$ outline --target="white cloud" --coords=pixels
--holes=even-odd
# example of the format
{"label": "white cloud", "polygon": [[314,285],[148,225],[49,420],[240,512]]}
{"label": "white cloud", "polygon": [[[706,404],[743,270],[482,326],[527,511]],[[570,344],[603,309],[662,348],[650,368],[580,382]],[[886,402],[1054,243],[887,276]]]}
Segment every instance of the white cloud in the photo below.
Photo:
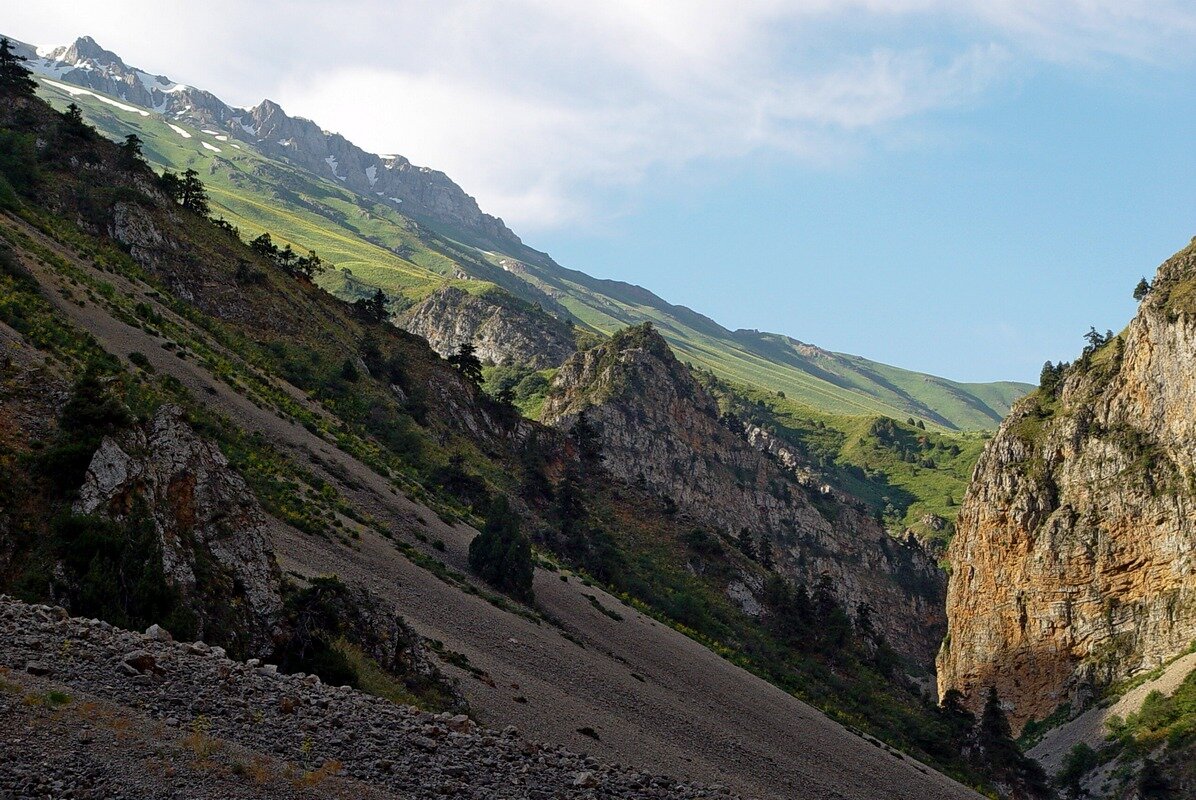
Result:
{"label": "white cloud", "polygon": [[1110,59],[1191,59],[1186,44],[1196,32],[1196,12],[1180,0],[1128,3],[1118,0],[763,0],[742,3],[719,0],[502,0],[445,0],[396,4],[378,0],[349,0],[335,5],[309,0],[240,3],[212,0],[202,7],[141,2],[84,5],[48,0],[6,13],[9,34],[40,44],[58,43],[87,32],[137,66],[210,89],[234,103],[249,104],[266,95],[375,151],[394,152],[445,171],[518,230],[564,224],[594,213],[594,196],[637,184],[651,170],[681,167],[704,159],[733,159],[760,149],[814,162],[840,159],[879,137],[907,137],[927,114],[974,101],[1012,72],[1040,62],[1083,68]]}

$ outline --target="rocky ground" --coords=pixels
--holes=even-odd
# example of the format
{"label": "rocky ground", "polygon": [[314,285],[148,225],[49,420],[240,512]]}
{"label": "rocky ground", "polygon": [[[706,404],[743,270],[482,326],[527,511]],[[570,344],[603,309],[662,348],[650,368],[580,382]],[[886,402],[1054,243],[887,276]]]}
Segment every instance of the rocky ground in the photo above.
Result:
{"label": "rocky ground", "polygon": [[732,796],[726,788],[675,781],[523,738],[513,726],[500,732],[482,729],[464,715],[430,714],[342,687],[327,686],[313,676],[279,674],[272,665],[228,660],[221,649],[198,643],[178,643],[154,627],[144,635],[117,629],[103,622],[69,617],[63,609],[28,605],[0,595],[0,793],[13,798],[304,797],[308,796],[506,798],[694,798]]}

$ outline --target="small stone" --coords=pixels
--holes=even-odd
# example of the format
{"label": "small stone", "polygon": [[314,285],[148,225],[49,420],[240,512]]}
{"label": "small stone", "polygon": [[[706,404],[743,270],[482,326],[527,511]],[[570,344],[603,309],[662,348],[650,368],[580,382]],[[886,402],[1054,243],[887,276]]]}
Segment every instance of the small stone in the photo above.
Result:
{"label": "small stone", "polygon": [[169,717],[164,720],[164,724],[170,727],[176,728],[180,726],[180,721],[175,717]]}
{"label": "small stone", "polygon": [[156,623],[150,626],[145,632],[147,636],[156,641],[163,642],[172,642],[173,638],[171,634]]}
{"label": "small stone", "polygon": [[31,661],[26,664],[25,669],[27,673],[37,676],[49,675],[50,669],[45,663],[35,661]]}
{"label": "small stone", "polygon": [[592,772],[586,771],[577,773],[572,784],[575,787],[590,788],[598,785],[598,780]]}
{"label": "small stone", "polygon": [[125,655],[122,659],[122,663],[131,667],[139,673],[143,674],[150,671],[154,671],[157,667],[157,663],[153,655],[146,651],[142,650],[138,651],[133,651]]}

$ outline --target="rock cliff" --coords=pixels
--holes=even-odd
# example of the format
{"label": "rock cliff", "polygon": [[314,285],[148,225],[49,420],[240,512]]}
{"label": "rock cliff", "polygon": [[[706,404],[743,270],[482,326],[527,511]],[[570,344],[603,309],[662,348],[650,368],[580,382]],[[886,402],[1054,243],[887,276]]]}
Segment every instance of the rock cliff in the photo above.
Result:
{"label": "rock cliff", "polygon": [[408,310],[396,321],[399,326],[426,339],[435,351],[445,357],[455,353],[460,344],[470,342],[475,345],[477,355],[482,361],[502,365],[512,364],[540,369],[558,366],[575,351],[576,347],[571,327],[541,310],[500,290],[492,290],[482,294],[471,294],[457,287],[447,286],[434,292],[422,302]]}
{"label": "rock cliff", "polygon": [[1160,664],[1196,639],[1196,374],[1196,248],[1194,244],[1163,264],[1135,319],[1122,334],[1102,343],[1098,338],[1062,376],[1017,405],[982,455],[965,498],[949,555],[953,570],[947,601],[949,631],[938,660],[940,691],[960,689],[974,706],[990,684],[998,689],[1016,729],[1066,703],[1077,713],[1102,687]]}
{"label": "rock cliff", "polygon": [[184,421],[180,407],[162,406],[151,420],[116,437],[106,437],[92,459],[74,509],[78,513],[104,515],[119,521],[142,511],[151,517],[160,546],[166,581],[179,591],[198,618],[201,635],[239,646],[246,653],[266,654],[272,649],[282,611],[280,573],[268,545],[267,518],[246,485],[214,444],[200,439]]}
{"label": "rock cliff", "polygon": [[872,609],[874,621],[893,647],[923,664],[929,664],[943,630],[942,602],[945,577],[917,543],[895,541],[861,507],[844,501],[836,495],[803,486],[787,468],[751,445],[739,423],[721,420],[716,402],[693,378],[650,325],[623,330],[607,343],[573,356],[558,371],[541,417],[546,423],[569,430],[583,413],[601,441],[604,468],[619,480],[640,484],[671,499],[681,511],[716,531],[732,537],[744,529],[771,542],[779,572],[812,585],[823,573],[832,577],[839,599],[853,614],[865,603]]}

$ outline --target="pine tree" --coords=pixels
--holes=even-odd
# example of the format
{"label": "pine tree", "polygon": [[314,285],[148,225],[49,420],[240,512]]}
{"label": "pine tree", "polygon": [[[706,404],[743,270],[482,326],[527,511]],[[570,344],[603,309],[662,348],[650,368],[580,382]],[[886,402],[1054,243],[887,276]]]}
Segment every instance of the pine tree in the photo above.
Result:
{"label": "pine tree", "polygon": [[33,97],[37,85],[31,76],[31,71],[23,65],[27,59],[14,53],[9,39],[0,37],[0,93],[11,95]]}
{"label": "pine tree", "polygon": [[458,352],[448,358],[448,362],[468,380],[476,386],[480,386],[483,380],[481,361],[476,357],[476,349],[472,343],[464,342],[458,348]]}
{"label": "pine tree", "polygon": [[142,149],[143,141],[135,134],[129,134],[119,146],[121,164],[127,169],[135,167],[144,163]]}
{"label": "pine tree", "polygon": [[1133,299],[1136,301],[1140,301],[1148,295],[1152,287],[1149,281],[1144,277],[1142,277],[1136,286],[1133,293]]}
{"label": "pine tree", "polygon": [[760,542],[759,548],[760,564],[767,570],[771,570],[774,565],[774,560],[772,544],[766,536],[762,536]]}
{"label": "pine tree", "polygon": [[510,508],[507,497],[499,495],[492,503],[481,532],[472,541],[469,548],[469,562],[471,569],[491,585],[517,599],[530,603],[534,601],[533,584],[534,569],[531,558],[531,547],[527,537],[520,532],[517,518]]}
{"label": "pine tree", "polygon": [[80,108],[72,101],[63,113],[62,131],[70,139],[85,140],[91,137],[95,132],[94,128],[88,125],[84,119]]}
{"label": "pine tree", "polygon": [[185,208],[195,213],[206,216],[210,213],[209,202],[205,187],[199,177],[199,173],[193,169],[188,168],[181,176],[179,202]]}
{"label": "pine tree", "polygon": [[753,538],[748,528],[744,527],[741,530],[737,538],[736,544],[739,550],[748,558],[754,560],[756,559],[756,553]]}

